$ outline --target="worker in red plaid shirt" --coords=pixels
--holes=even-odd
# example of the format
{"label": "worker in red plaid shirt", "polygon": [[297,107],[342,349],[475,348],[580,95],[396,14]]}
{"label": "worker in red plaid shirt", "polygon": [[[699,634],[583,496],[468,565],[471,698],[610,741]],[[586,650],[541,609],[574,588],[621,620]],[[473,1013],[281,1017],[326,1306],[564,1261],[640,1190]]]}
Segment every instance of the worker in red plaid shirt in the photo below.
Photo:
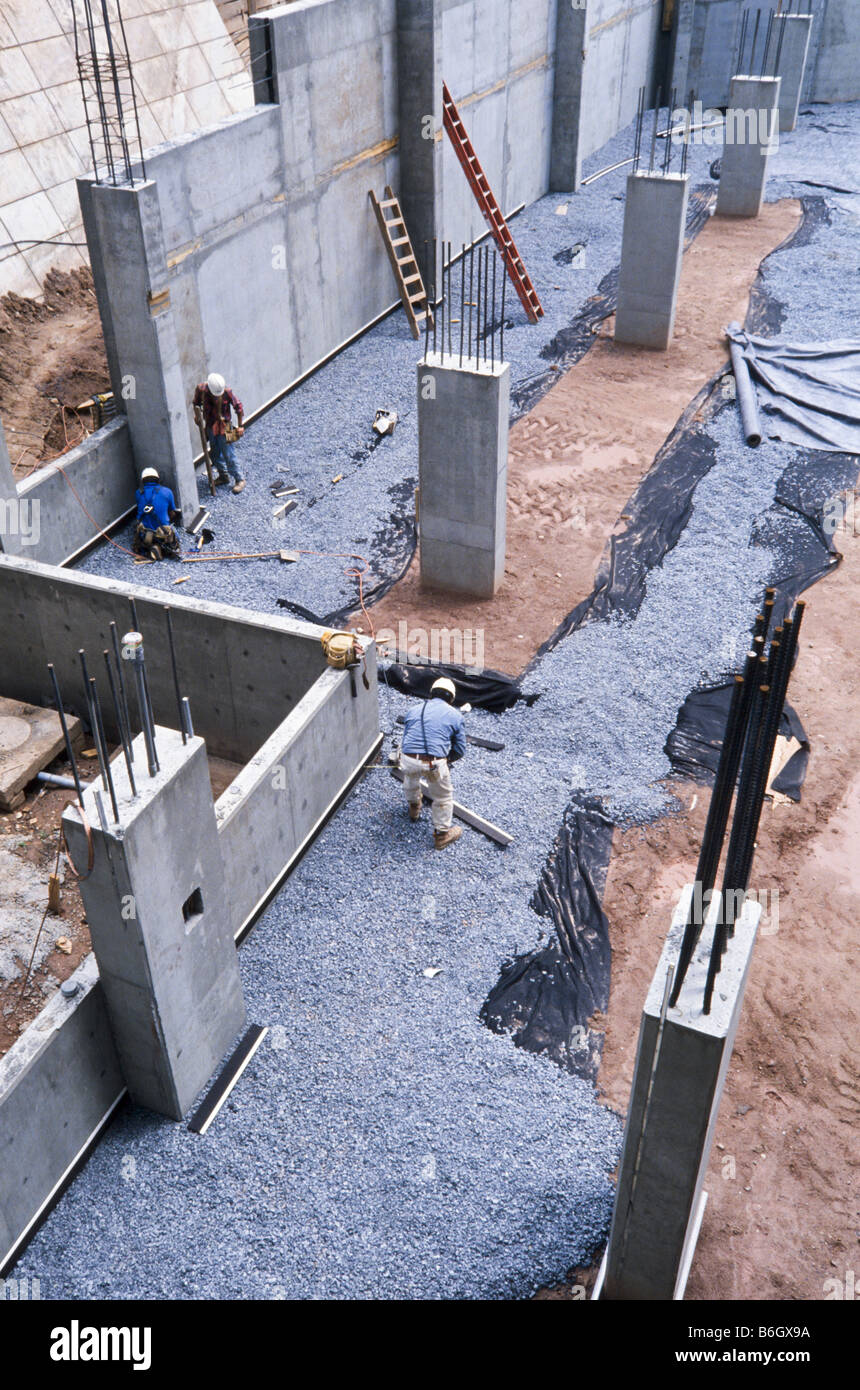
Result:
{"label": "worker in red plaid shirt", "polygon": [[235,446],[228,434],[231,430],[231,410],[236,412],[237,424],[235,437],[240,438],[244,432],[242,403],[227,386],[223,376],[213,372],[208,377],[206,382],[197,384],[193,400],[194,414],[197,425],[204,423],[211,456],[217,468],[216,482],[224,485],[233,480],[232,492],[238,494],[245,488],[245,480],[236,456]]}

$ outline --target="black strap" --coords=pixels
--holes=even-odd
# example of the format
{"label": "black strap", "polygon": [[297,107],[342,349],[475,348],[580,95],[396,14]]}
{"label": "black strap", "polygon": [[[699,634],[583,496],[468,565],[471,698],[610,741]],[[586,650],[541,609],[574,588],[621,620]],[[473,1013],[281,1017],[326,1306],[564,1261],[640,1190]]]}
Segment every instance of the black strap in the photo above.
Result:
{"label": "black strap", "polygon": [[425,755],[430,756],[427,746],[425,722],[425,712],[428,701],[425,700],[422,706],[420,719],[422,732],[422,739]]}

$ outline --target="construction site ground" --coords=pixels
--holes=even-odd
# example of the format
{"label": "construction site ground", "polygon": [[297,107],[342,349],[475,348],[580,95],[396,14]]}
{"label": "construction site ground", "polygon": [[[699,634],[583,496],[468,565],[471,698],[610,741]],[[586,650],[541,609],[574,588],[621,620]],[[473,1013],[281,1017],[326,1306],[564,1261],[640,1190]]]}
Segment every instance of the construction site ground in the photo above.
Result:
{"label": "construction site ground", "polygon": [[[468,832],[448,858],[433,854],[426,825],[409,826],[399,791],[383,770],[370,772],[266,911],[240,956],[251,1015],[272,1033],[207,1142],[135,1110],[124,1112],[21,1262],[55,1296],[287,1297],[308,1295],[523,1296],[542,1286],[565,1298],[563,1275],[592,1263],[605,1236],[614,1167],[644,997],[679,888],[694,870],[709,790],[671,780],[663,745],[686,693],[735,663],[775,558],[749,538],[793,450],[767,439],[751,457],[730,408],[708,426],[716,454],[680,541],[653,572],[635,620],[587,625],[545,656],[526,684],[542,698],[503,715],[472,714],[472,729],[506,741],[502,755],[473,750],[457,770],[457,796],[516,835],[503,853]],[[813,589],[791,694],[814,748],[802,802],[767,813],[756,863],[757,887],[779,888],[779,924],[759,941],[709,1176],[710,1199],[687,1297],[820,1299],[824,1280],[850,1266],[857,1239],[846,1122],[857,1094],[845,1058],[855,1019],[849,994],[851,833],[859,813],[851,756],[850,614],[860,578],[854,538],[844,540],[845,564]],[[686,255],[677,341],[668,354],[637,354],[648,383],[632,405],[629,353],[613,349],[606,319],[593,349],[513,429],[508,580],[532,599],[499,625],[477,610],[423,602],[408,577],[368,612],[374,625],[485,627],[487,663],[516,673],[589,586],[601,550],[635,484],[695,392],[721,365],[720,328],[740,316],[759,263],[797,225],[801,197],[826,203],[813,236],[771,256],[764,277],[786,338],[804,341],[855,334],[841,289],[850,263],[860,198],[849,195],[858,112],[841,106],[812,112],[780,143],[762,219],[730,241],[718,222],[707,224]],[[250,428],[243,446],[250,481],[243,497],[215,499],[213,549],[299,547],[323,553],[290,568],[251,561],[136,569],[115,549],[100,546],[84,567],[165,588],[187,573],[186,591],[275,612],[282,597],[322,616],[356,599],[341,551],[361,551],[373,579],[407,566],[415,460],[414,352],[397,314]],[[476,1016],[504,958],[534,945],[542,926],[526,904],[572,791],[596,793],[619,824],[604,898],[613,949],[612,989],[599,1091],[488,1033]],[[515,391],[553,366],[556,337],[617,265],[624,170],[567,199],[552,195],[517,219],[517,241],[548,308],[538,331],[514,320],[508,335]],[[301,487],[299,509],[278,527],[268,488],[280,467]],[[378,405],[395,405],[401,417],[393,438],[376,445],[368,428]],[[388,735],[408,701],[382,687],[381,722]],[[586,263],[554,292],[573,241],[586,243]],[[609,165],[630,151],[630,130],[593,158],[591,168]],[[711,149],[691,156],[693,179],[705,180]],[[135,1157],[137,1180],[118,1178],[125,1157]]]}

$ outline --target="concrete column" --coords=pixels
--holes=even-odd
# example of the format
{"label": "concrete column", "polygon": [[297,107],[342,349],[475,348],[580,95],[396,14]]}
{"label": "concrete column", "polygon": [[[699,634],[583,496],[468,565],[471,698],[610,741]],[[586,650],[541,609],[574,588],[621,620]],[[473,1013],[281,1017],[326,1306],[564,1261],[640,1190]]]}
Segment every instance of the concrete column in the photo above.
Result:
{"label": "concrete column", "polygon": [[557,11],[555,65],[552,113],[552,129],[549,191],[576,191],[580,187],[582,156],[582,108],[587,26],[588,0],[575,4],[570,0],[559,0]]}
{"label": "concrete column", "polygon": [[716,210],[717,215],[731,217],[758,217],[763,200],[769,155],[778,138],[778,108],[781,79],[777,77],[734,76],[731,82],[729,104],[726,114],[726,133],[721,163]]}
{"label": "concrete column", "polygon": [[[108,829],[102,827],[93,784],[84,792],[85,814],[94,840],[94,869],[80,887],[120,1063],[133,1101],[179,1121],[184,1116],[241,1029],[246,1017],[231,924],[204,741],[196,736],[183,745],[179,732],[159,726],[156,732],[160,772],[149,777],[142,734],[134,741],[134,767],[138,795],[133,799],[122,756],[111,764],[121,822],[114,826],[109,797],[102,791]],[[62,816],[66,837],[76,865],[83,870],[87,862],[86,838],[79,815],[72,807]]]}
{"label": "concrete column", "polygon": [[19,514],[18,510],[19,504],[17,488],[7,447],[2,422],[0,420],[0,552],[17,555],[22,553],[21,530],[18,520]]}
{"label": "concrete column", "polygon": [[614,340],[664,351],[672,337],[684,245],[689,183],[689,175],[638,172],[628,175]]}
{"label": "concrete column", "polygon": [[485,598],[493,596],[502,580],[505,562],[508,429],[510,409],[510,370],[507,364],[477,364],[473,358],[460,369],[457,356],[430,353],[418,366],[419,505],[420,571],[422,584]]}
{"label": "concrete column", "polygon": [[[813,16],[809,14],[774,15],[768,62],[769,75],[781,77],[779,99],[779,132],[795,130],[809,47]],[[779,50],[779,69],[775,69],[776,55]]]}
{"label": "concrete column", "polygon": [[399,196],[404,217],[422,272],[426,276],[423,247],[441,234],[442,184],[442,143],[445,138],[442,121],[442,0],[397,0],[397,60],[399,151]]}
{"label": "concrete column", "polygon": [[121,187],[79,181],[84,220],[117,407],[127,415],[136,470],[154,466],[173,490],[186,522],[196,513],[199,503],[188,424],[188,399],[196,383],[184,381],[172,308],[160,209],[154,181]]}
{"label": "concrete column", "polygon": [[667,978],[677,963],[692,885],[682,894],[650,988],[642,1018],[637,1055],[600,1298],[624,1300],[669,1300],[682,1297],[706,1200],[703,1188],[722,1094],[740,1014],[761,908],[759,902],[747,901],[737,921],[716,982],[710,1015],[702,1014],[703,994],[718,899],[714,901],[676,1006],[661,1016]]}

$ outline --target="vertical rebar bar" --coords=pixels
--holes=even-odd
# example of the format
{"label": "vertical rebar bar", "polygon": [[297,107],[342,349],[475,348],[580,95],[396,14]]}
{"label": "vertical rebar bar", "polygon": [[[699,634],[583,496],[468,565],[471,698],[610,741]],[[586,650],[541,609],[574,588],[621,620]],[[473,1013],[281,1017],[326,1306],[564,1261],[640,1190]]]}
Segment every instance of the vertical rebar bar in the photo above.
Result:
{"label": "vertical rebar bar", "polygon": [[183,697],[182,701],[183,723],[186,733],[188,737],[194,737],[194,733],[188,697]]}
{"label": "vertical rebar bar", "polygon": [[492,300],[491,347],[491,363],[493,371],[495,370],[495,345],[496,323],[496,296],[497,274],[497,265],[498,259],[494,248],[493,257]]}
{"label": "vertical rebar bar", "polygon": [[645,86],[640,86],[639,93],[635,129],[634,147],[633,168],[634,173],[638,171],[641,147],[642,128],[644,115],[645,103]]}
{"label": "vertical rebar bar", "polygon": [[472,318],[474,283],[474,243],[470,247],[469,290],[469,315],[468,338],[468,358],[471,362],[472,354]]}
{"label": "vertical rebar bar", "polygon": [[463,365],[464,338],[465,328],[465,278],[466,256],[466,244],[462,243],[461,266],[461,286],[460,284],[461,296],[460,331],[459,356],[459,365],[461,369]]}
{"label": "vertical rebar bar", "polygon": [[56,704],[65,743],[67,759],[70,763],[77,793],[79,805],[83,808],[83,793],[63,707],[58,683],[53,663],[48,663],[48,669],[52,682]]}
{"label": "vertical rebar bar", "polygon": [[757,38],[761,17],[761,8],[756,9],[756,16],[753,31],[749,65],[749,75],[753,75],[755,64],[755,56],[757,44]]}
{"label": "vertical rebar bar", "polygon": [[743,74],[743,61],[748,23],[749,9],[744,9],[741,16],[739,41],[737,59],[737,74]]}
{"label": "vertical rebar bar", "polygon": [[133,742],[127,692],[125,684],[116,623],[112,621],[109,625],[110,629],[114,656],[117,668],[124,720],[126,729],[128,733],[130,757],[134,763]]}
{"label": "vertical rebar bar", "polygon": [[476,368],[480,368],[481,348],[481,315],[482,293],[482,269],[483,263],[482,248],[478,247],[476,318],[476,329],[475,350]]}
{"label": "vertical rebar bar", "polygon": [[649,166],[649,172],[653,174],[656,146],[657,130],[662,98],[662,87],[659,87],[657,93],[652,130],[650,157]]}
{"label": "vertical rebar bar", "polygon": [[769,13],[759,76],[763,77],[765,74],[772,33],[773,23],[773,10],[771,9]]}
{"label": "vertical rebar bar", "polygon": [[508,277],[506,267],[503,261],[502,267],[501,282],[500,332],[500,362],[504,364],[504,340],[505,320],[506,298],[506,286]]}
{"label": "vertical rebar bar", "polygon": [[100,759],[103,763],[102,772],[109,793],[115,824],[119,824],[119,815],[112,775],[110,768],[110,762],[106,737],[101,712],[99,699],[95,677],[90,677],[90,684],[92,703],[98,730],[98,744]]}
{"label": "vertical rebar bar", "polygon": [[449,240],[448,245],[448,288],[449,292],[448,303],[448,354],[450,358],[453,354],[452,343],[452,332],[451,303],[453,295],[453,261],[452,244]]}
{"label": "vertical rebar bar", "polygon": [[116,720],[120,733],[120,740],[126,765],[132,796],[136,797],[137,793],[132,765],[130,744],[131,742],[130,733],[124,725],[122,711],[117,687],[113,672],[109,651],[105,649],[103,653],[114,709]]}
{"label": "vertical rebar bar", "polygon": [[178,711],[179,723],[183,744],[186,742],[186,737],[182,724],[182,706],[173,632],[171,608],[164,604],[167,630],[169,651],[173,682]]}

